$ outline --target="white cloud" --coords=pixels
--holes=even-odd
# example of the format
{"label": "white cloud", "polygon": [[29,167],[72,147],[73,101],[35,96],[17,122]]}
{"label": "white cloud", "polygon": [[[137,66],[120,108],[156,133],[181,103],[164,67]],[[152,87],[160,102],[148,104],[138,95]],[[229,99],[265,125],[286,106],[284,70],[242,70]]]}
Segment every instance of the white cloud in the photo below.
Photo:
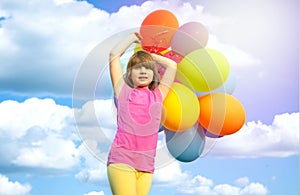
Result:
{"label": "white cloud", "polygon": [[[75,178],[80,181],[84,183],[99,184],[105,183],[106,181],[107,176],[106,169],[106,165],[104,161],[100,161],[99,162],[99,157],[95,156],[95,154],[93,150],[87,150],[88,145],[83,144],[79,146],[80,155],[84,160],[82,169],[75,175]],[[100,159],[100,160],[104,160],[102,159]]]}
{"label": "white cloud", "polygon": [[256,58],[250,54],[240,49],[235,46],[223,43],[214,35],[210,35],[209,40],[207,46],[207,48],[215,49],[215,50],[219,51],[225,56],[229,63],[232,67],[240,67],[260,65],[262,63],[261,60]]}
{"label": "white cloud", "polygon": [[216,193],[214,194],[223,195],[228,195],[226,194],[235,195],[239,195],[240,193],[240,189],[238,187],[232,186],[228,184],[221,184],[216,186],[215,186],[213,190]]}
{"label": "white cloud", "polygon": [[97,126],[97,125],[105,128],[114,129],[116,128],[116,120],[117,122],[116,115],[116,109],[114,104],[112,100],[108,99],[109,100],[101,100],[89,101],[84,104],[81,109],[75,109],[75,115],[76,123],[80,125],[91,126]]}
{"label": "white cloud", "polygon": [[[26,168],[26,167],[49,170],[57,170],[66,171],[75,167],[81,166],[81,171],[77,173],[76,178],[82,182],[97,183],[105,181],[106,175],[105,165],[107,158],[107,154],[115,132],[115,125],[113,121],[104,122],[114,117],[113,105],[111,100],[102,100],[92,101],[85,104],[82,109],[72,109],[68,107],[57,105],[52,99],[42,99],[32,98],[23,102],[9,101],[0,102],[0,140],[1,146],[0,152],[1,156],[0,163],[2,167],[16,166]],[[218,157],[242,157],[246,158],[257,157],[286,157],[298,154],[299,134],[299,113],[285,114],[275,116],[273,123],[270,125],[266,125],[259,122],[248,122],[240,131],[235,134],[221,138],[215,139],[215,147],[209,149],[207,154]],[[163,136],[159,142],[158,152],[157,155],[159,164],[154,179],[154,183],[162,185],[173,183],[181,183],[182,179],[188,180],[190,174],[182,171],[179,163],[167,155],[163,135],[159,134]],[[236,187],[243,188],[250,185],[250,181],[245,178],[241,178],[236,183]],[[85,138],[83,142],[78,145],[81,140],[75,130],[75,124],[81,131],[80,138]],[[76,124],[73,118],[74,111],[80,115],[79,119]],[[101,121],[95,120],[90,120],[92,115]],[[194,182],[199,182],[199,178],[194,178]]]}
{"label": "white cloud", "polygon": [[208,195],[206,194],[215,195],[228,195],[226,194],[235,195],[265,195],[268,193],[268,189],[263,184],[255,182],[250,182],[248,177],[239,178],[235,181],[236,185],[226,184],[214,184],[213,180],[200,175],[193,176],[186,172],[182,172],[179,162],[174,162],[165,168],[160,169],[155,172],[154,177],[154,187],[159,187],[163,186],[174,187],[176,190],[176,194],[181,195]]}
{"label": "white cloud", "polygon": [[[101,100],[89,101],[83,105],[81,109],[74,109],[74,115],[77,129],[80,137],[83,141],[85,146],[90,152],[93,155],[104,164],[106,163],[107,159],[107,155],[111,144],[115,134],[117,128],[116,125],[116,119],[115,106],[112,100]],[[86,157],[86,155],[80,154]],[[94,163],[99,163],[98,161]]]}
{"label": "white cloud", "polygon": [[[0,87],[2,91],[13,91],[18,93],[55,94],[71,94],[73,83],[78,67],[94,46],[113,34],[128,29],[138,27],[146,15],[152,10],[159,8],[166,8],[174,12],[178,17],[180,24],[190,21],[200,21],[210,30],[214,29],[220,24],[225,22],[222,18],[213,16],[203,12],[203,6],[192,6],[188,3],[181,4],[180,1],[148,1],[140,6],[122,7],[118,13],[111,14],[95,8],[87,3],[68,0],[41,1],[35,0],[29,2],[25,0],[5,0],[0,2],[0,15],[6,18],[0,21],[0,57],[1,61],[0,72]],[[104,159],[109,145],[100,146],[93,139],[100,140],[94,133],[100,123],[105,138],[113,139],[114,122],[108,109],[93,110],[95,105],[99,108],[110,108],[106,101],[91,102],[75,112],[82,114],[78,124],[84,132],[83,137],[94,138],[86,141],[86,147],[76,145],[80,139],[74,132],[73,110],[67,107],[56,105],[54,101],[49,99],[41,100],[33,98],[22,103],[7,101],[0,103],[0,163],[1,167],[12,166],[29,167],[64,170],[73,168],[81,163],[82,169],[75,177],[82,182],[97,183],[102,182],[106,176],[105,166],[99,162],[99,158]],[[234,135],[218,139],[214,148],[209,151],[209,155],[233,157],[285,157],[299,153],[299,113],[276,115],[274,121],[270,126],[258,121],[247,122],[243,129]],[[267,194],[266,186],[249,180],[246,176],[235,181],[235,185],[225,184],[215,184],[211,179],[200,176],[191,177],[187,172],[182,171],[180,166],[176,161],[156,171],[154,185],[163,185],[180,184],[177,191],[180,194],[221,194],[225,192],[232,194]],[[221,50],[233,66],[247,66],[260,64],[260,60],[232,45],[224,44],[211,33],[208,47]],[[30,193],[31,185],[8,181],[7,177],[0,175],[0,186],[11,187],[16,193],[20,189],[20,194]],[[105,194],[101,192],[91,192],[88,194]],[[100,118],[93,120],[89,114]],[[91,153],[87,152],[87,147]]]}
{"label": "white cloud", "polygon": [[240,187],[228,184],[221,184],[215,185],[212,180],[206,178],[201,176],[197,176],[192,179],[193,180],[187,181],[185,181],[182,185],[177,188],[177,194],[183,195],[186,194],[191,194],[204,195],[208,194],[215,195],[229,195],[227,194],[234,195],[265,195],[268,193],[268,189],[263,185],[259,183],[250,183],[244,187]]}
{"label": "white cloud", "polygon": [[73,111],[71,108],[64,106],[57,105],[52,99],[43,99],[31,98],[23,102],[9,101],[0,102],[0,116],[2,120],[0,122],[0,137],[1,145],[0,154],[2,157],[0,160],[0,164],[4,167],[14,166],[35,168],[40,169],[50,169],[67,170],[74,167],[79,163],[79,158],[76,143],[79,139],[74,130]]}
{"label": "white cloud", "polygon": [[91,192],[90,192],[86,194],[83,195],[104,195],[104,192],[102,191],[99,192],[93,191]]}
{"label": "white cloud", "polygon": [[242,158],[261,157],[286,157],[299,154],[299,113],[292,113],[290,114],[286,113],[284,114],[276,115],[271,125],[264,124],[260,121],[256,122],[255,121],[247,122],[239,131],[234,134],[213,140],[215,141],[214,147],[208,149],[206,154],[210,155],[222,157],[238,157]]}
{"label": "white cloud", "polygon": [[183,180],[188,179],[188,173],[182,172],[180,165],[178,162],[179,161],[173,161],[173,162],[162,168],[157,169],[155,172],[154,176],[153,181],[155,185],[173,185],[175,186],[182,182]]}
{"label": "white cloud", "polygon": [[[0,157],[0,163],[1,167],[20,167],[24,169],[28,168],[32,170],[37,169],[42,169],[50,171],[55,170],[56,172],[64,172],[79,166],[83,166],[78,176],[79,180],[85,180],[89,182],[96,182],[105,178],[105,164],[108,151],[116,129],[111,126],[114,124],[113,115],[109,110],[113,105],[108,103],[108,101],[102,101],[88,102],[80,109],[72,109],[66,106],[57,105],[52,99],[46,99],[30,98],[23,102],[19,102],[10,100],[1,102],[0,105]],[[74,122],[74,116],[75,112],[79,116],[78,120]],[[89,138],[82,142],[81,138]],[[94,114],[95,119],[101,120],[91,120]],[[76,127],[81,130],[81,132],[76,131]],[[100,126],[102,127],[98,133]]]}
{"label": "white cloud", "polygon": [[[139,27],[145,17],[152,11],[156,9],[167,9],[173,12],[179,20],[180,25],[190,21],[199,21],[211,28],[223,22],[221,18],[210,15],[203,12],[203,7],[199,5],[192,6],[190,3],[183,3],[179,1],[148,1],[139,6],[122,7],[117,13],[110,14],[102,10],[96,8],[84,1],[63,0],[43,1],[34,0],[29,2],[24,0],[20,1],[12,0],[14,1],[1,1],[0,6],[0,15],[6,19],[1,20],[0,33],[0,57],[2,60],[0,68],[0,87],[5,91],[11,91],[19,93],[36,94],[41,95],[45,94],[64,95],[70,95],[72,91],[72,86],[78,69],[85,58],[95,46],[114,34],[122,31]],[[226,52],[242,54],[247,59],[239,59],[237,64],[241,65],[244,62],[252,64],[251,56],[233,47],[222,45]]]}
{"label": "white cloud", "polygon": [[5,101],[0,104],[0,118],[1,116],[0,126],[2,129],[0,135],[4,136],[5,135],[15,139],[19,138],[25,135],[28,129],[35,126],[39,127],[49,132],[51,131],[58,132],[69,126],[72,119],[72,109],[65,106],[61,106],[57,105],[52,99],[44,99],[30,98],[21,103],[14,101],[9,100]]}
{"label": "white cloud", "polygon": [[185,181],[184,185],[179,188],[177,188],[178,193],[181,194],[213,194],[211,189],[213,186],[214,185],[212,180],[199,175],[191,179]]}
{"label": "white cloud", "polygon": [[44,139],[36,142],[32,142],[28,147],[20,148],[18,156],[12,162],[13,164],[21,166],[34,167],[59,169],[64,170],[69,169],[77,165],[79,162],[77,149],[73,141],[63,139],[53,135],[49,135]]}
{"label": "white cloud", "polygon": [[[3,120],[0,120],[0,156],[1,154],[0,164],[3,168],[12,166],[30,170],[37,169],[42,169],[50,171],[56,170],[56,173],[68,171],[75,167],[82,166],[81,170],[75,177],[82,182],[95,183],[103,181],[106,176],[105,162],[107,157],[107,153],[116,128],[110,127],[113,123],[112,115],[109,111],[111,105],[106,101],[87,102],[81,109],[74,109],[64,106],[58,105],[51,99],[43,99],[31,98],[22,102],[10,101],[12,100],[0,102],[0,116]],[[82,143],[79,134],[75,129],[75,125],[80,129],[82,138],[93,138]],[[97,139],[99,134],[96,130],[98,126],[102,126],[103,133],[101,139]],[[74,120],[74,113],[80,115],[79,119],[76,124]],[[101,121],[92,120],[92,114]],[[111,122],[107,121],[111,118]]]}
{"label": "white cloud", "polygon": [[238,187],[239,186],[243,187],[249,184],[249,178],[247,177],[243,177],[238,179],[235,181],[235,183]]}
{"label": "white cloud", "polygon": [[25,195],[30,193],[31,189],[31,185],[26,183],[24,184],[22,184],[16,181],[15,182],[11,181],[5,176],[1,174],[0,175],[0,194],[3,195]]}
{"label": "white cloud", "polygon": [[251,183],[245,187],[241,190],[241,195],[263,195],[268,193],[268,191],[262,184],[258,183]]}
{"label": "white cloud", "polygon": [[4,45],[1,44],[0,48],[2,61],[0,75],[2,85],[0,87],[8,91],[39,93],[37,94],[45,93],[70,94],[72,89],[72,83],[78,67],[89,51],[111,31],[103,31],[102,26],[103,22],[108,20],[109,14],[95,8],[91,5],[85,2],[70,2],[64,1],[63,4],[51,1],[13,1],[6,2],[1,1],[0,6],[9,16],[1,22],[0,40],[6,40]]}
{"label": "white cloud", "polygon": [[180,165],[179,161],[174,161],[168,165],[162,168],[156,170],[153,179],[153,183],[154,187],[159,187],[165,186],[172,187],[176,189],[176,194],[181,195],[188,195],[186,194],[195,195],[208,195],[206,194],[215,195],[264,195],[268,193],[268,189],[263,184],[255,182],[250,182],[249,177],[243,177],[239,178],[235,181],[235,185],[227,184],[215,184],[213,180],[200,175],[193,176],[192,177],[193,173],[185,171],[183,172]]}
{"label": "white cloud", "polygon": [[74,2],[73,0],[54,0],[54,3],[57,5],[59,5],[67,3]]}
{"label": "white cloud", "polygon": [[[53,169],[64,171],[80,166],[80,170],[75,176],[76,179],[84,183],[99,184],[108,186],[106,171],[106,162],[107,154],[111,141],[101,142],[104,140],[98,139],[95,131],[99,125],[108,131],[116,131],[111,122],[101,123],[101,119],[106,120],[113,118],[112,100],[100,100],[87,102],[81,109],[73,109],[63,106],[57,105],[53,100],[47,99],[42,99],[32,98],[20,103],[13,101],[5,101],[0,104],[0,116],[4,119],[0,126],[0,131],[1,147],[0,153],[2,157],[0,163],[5,166],[11,166],[28,167],[49,170]],[[176,190],[177,194],[213,194],[217,195],[228,194],[244,195],[257,194],[265,195],[268,191],[262,183],[252,182],[246,177],[239,178],[235,181],[235,185],[227,184],[214,184],[213,180],[200,175],[192,176],[192,173],[182,170],[179,162],[172,160],[169,156],[163,158],[164,163],[160,163],[161,166],[156,169],[153,180],[154,186],[159,187],[173,186]],[[297,133],[293,134],[288,129],[297,127],[297,119],[299,115],[295,114],[285,114],[276,116],[271,128],[266,125],[259,124],[260,127],[265,127],[265,133],[261,133],[264,140],[273,139],[276,137],[281,141],[284,137],[290,140],[297,137]],[[77,122],[77,128],[82,128],[83,132],[82,136],[90,138],[82,142],[79,147],[74,144],[80,140],[73,132],[75,122],[72,119],[73,111],[79,115]],[[244,139],[248,139],[247,144],[251,144],[255,145],[256,139],[249,139],[256,136],[252,133],[248,133]],[[229,150],[236,154],[240,153],[240,147],[234,147]],[[159,142],[159,150],[164,150],[163,137]],[[265,147],[270,148],[275,145],[271,142],[266,142]],[[20,126],[8,126],[14,120]],[[22,133],[14,135],[18,129],[23,129]],[[106,138],[114,136],[103,132]],[[279,133],[281,128],[285,128],[285,133]],[[251,153],[243,153],[244,156],[251,156]],[[219,152],[218,156],[224,156],[223,152]],[[217,143],[221,142],[225,137],[219,139]],[[7,127],[12,133],[7,133]],[[102,143],[107,144],[103,149]],[[48,122],[50,117],[53,123]],[[291,149],[287,146],[282,148]],[[268,154],[262,152],[263,156]],[[286,141],[292,144],[293,141]],[[92,119],[94,117],[100,121]],[[211,152],[213,154],[216,147]],[[102,193],[100,192],[90,192],[93,193]],[[166,155],[166,151],[162,154]]]}

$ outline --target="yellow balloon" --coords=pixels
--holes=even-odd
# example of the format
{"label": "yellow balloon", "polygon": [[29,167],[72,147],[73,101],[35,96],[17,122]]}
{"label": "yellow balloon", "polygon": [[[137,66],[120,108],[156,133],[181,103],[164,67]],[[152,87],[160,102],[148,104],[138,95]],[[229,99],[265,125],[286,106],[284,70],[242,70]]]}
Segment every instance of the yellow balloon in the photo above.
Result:
{"label": "yellow balloon", "polygon": [[196,123],[200,113],[200,108],[198,99],[195,93],[190,89],[184,85],[180,83],[174,82],[171,87],[169,92],[163,103],[163,110],[161,123],[168,129],[174,131],[184,131],[192,127]]}
{"label": "yellow balloon", "polygon": [[188,54],[182,59],[178,65],[178,72],[176,76],[176,80],[177,79],[184,84],[185,84],[200,92],[205,92],[213,90],[221,86],[227,79],[230,71],[230,67],[229,63],[224,55],[218,51],[211,49],[205,48],[201,48],[203,49],[198,49],[193,51]]}
{"label": "yellow balloon", "polygon": [[141,44],[136,44],[135,48],[134,49],[134,53],[136,53],[138,51],[143,50]]}
{"label": "yellow balloon", "polygon": [[166,49],[162,51],[158,54],[165,55],[168,51],[169,53],[170,49]]}

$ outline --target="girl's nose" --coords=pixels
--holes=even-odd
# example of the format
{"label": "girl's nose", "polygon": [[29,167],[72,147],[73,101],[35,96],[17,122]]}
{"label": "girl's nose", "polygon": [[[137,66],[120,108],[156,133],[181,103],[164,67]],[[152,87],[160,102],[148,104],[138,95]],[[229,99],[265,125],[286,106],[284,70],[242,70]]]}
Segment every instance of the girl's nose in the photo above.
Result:
{"label": "girl's nose", "polygon": [[142,66],[140,69],[141,74],[142,73],[145,73],[146,72],[146,68]]}

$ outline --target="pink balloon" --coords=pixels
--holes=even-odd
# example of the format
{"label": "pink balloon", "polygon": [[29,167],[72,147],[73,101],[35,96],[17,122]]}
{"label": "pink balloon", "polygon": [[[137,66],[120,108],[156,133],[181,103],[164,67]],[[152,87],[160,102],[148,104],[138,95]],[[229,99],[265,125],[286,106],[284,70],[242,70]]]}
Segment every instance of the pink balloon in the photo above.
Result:
{"label": "pink balloon", "polygon": [[173,37],[171,42],[171,46],[172,50],[179,54],[179,55],[184,56],[193,51],[197,49],[203,48],[206,46],[208,39],[208,31],[205,26],[198,22],[188,22],[179,27],[176,31]]}
{"label": "pink balloon", "polygon": [[167,52],[163,55],[163,56],[173,60],[174,61],[178,64],[182,59],[183,57],[180,55],[171,50]]}
{"label": "pink balloon", "polygon": [[[171,50],[167,51],[166,53],[162,53],[161,51],[160,55],[161,55],[168,58],[173,60],[174,61],[178,64],[183,58],[182,56],[178,54]],[[165,69],[159,65],[158,67],[159,75],[160,73],[160,77],[161,79],[164,73],[165,73]],[[176,79],[173,81],[178,82],[180,82]]]}

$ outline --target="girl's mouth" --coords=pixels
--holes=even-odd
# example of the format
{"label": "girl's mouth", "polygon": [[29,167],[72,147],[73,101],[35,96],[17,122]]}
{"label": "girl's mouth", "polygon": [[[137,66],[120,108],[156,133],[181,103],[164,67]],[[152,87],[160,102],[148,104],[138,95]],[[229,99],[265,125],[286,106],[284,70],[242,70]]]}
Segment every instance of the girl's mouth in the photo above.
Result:
{"label": "girl's mouth", "polygon": [[147,80],[148,78],[149,77],[142,76],[137,78],[141,79],[139,80]]}

